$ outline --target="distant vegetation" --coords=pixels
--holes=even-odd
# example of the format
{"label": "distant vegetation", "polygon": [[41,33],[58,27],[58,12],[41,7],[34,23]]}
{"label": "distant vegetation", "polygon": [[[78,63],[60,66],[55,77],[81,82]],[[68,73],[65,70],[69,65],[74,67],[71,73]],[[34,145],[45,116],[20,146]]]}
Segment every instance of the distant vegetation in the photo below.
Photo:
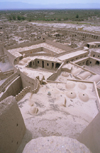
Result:
{"label": "distant vegetation", "polygon": [[0,19],[4,19],[5,18],[9,20],[10,21],[14,20],[18,20],[23,21],[21,20],[34,21],[60,21],[58,22],[65,21],[85,21],[89,19],[90,19],[100,18],[100,10],[18,10],[14,11],[0,11]]}

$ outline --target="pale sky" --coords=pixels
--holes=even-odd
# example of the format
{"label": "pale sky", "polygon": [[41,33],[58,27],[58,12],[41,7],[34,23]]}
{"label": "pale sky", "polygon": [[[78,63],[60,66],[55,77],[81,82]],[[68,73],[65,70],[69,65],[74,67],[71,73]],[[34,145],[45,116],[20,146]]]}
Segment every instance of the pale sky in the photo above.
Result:
{"label": "pale sky", "polygon": [[51,8],[56,9],[72,9],[70,8],[74,9],[72,8],[78,9],[76,8],[81,9],[79,8],[83,9],[87,8],[87,9],[89,8],[100,9],[100,0],[0,0],[0,10],[3,9],[53,9]]}
{"label": "pale sky", "polygon": [[8,1],[9,2],[23,2],[27,3],[40,4],[54,4],[52,3],[57,4],[71,3],[100,3],[100,0],[0,0],[0,2]]}

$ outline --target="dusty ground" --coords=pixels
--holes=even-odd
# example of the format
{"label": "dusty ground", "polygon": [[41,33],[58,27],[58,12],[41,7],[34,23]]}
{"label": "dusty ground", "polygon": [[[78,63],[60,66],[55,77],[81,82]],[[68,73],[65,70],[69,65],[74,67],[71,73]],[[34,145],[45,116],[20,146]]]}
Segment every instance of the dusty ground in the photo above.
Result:
{"label": "dusty ground", "polygon": [[[77,138],[79,135],[83,130],[91,121],[96,115],[98,112],[95,101],[96,99],[95,93],[91,91],[93,86],[92,84],[86,84],[87,89],[86,87],[85,93],[87,93],[88,91],[89,99],[87,102],[83,102],[83,101],[79,99],[79,91],[78,89],[79,83],[75,83],[75,87],[72,89],[68,89],[65,84],[61,83],[49,83],[46,85],[41,85],[41,86],[37,94],[30,95],[32,94],[28,93],[22,100],[18,102],[18,105],[21,111],[27,129],[26,134],[20,147],[17,153],[21,153],[22,150],[25,143],[32,139],[39,137],[54,136],[65,136],[73,138]],[[76,93],[76,97],[74,98],[69,98],[68,95],[69,91],[71,91]],[[80,90],[81,92],[85,92],[81,89]]]}

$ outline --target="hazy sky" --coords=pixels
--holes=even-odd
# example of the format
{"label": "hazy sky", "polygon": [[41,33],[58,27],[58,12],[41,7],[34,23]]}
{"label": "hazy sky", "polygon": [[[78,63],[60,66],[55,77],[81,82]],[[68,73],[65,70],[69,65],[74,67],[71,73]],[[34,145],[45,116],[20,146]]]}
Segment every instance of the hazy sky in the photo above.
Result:
{"label": "hazy sky", "polygon": [[17,2],[15,1],[20,2],[32,3],[37,4],[54,4],[52,3],[56,4],[57,2],[57,4],[68,3],[100,3],[100,0],[0,0],[0,2],[8,1],[11,2]]}
{"label": "hazy sky", "polygon": [[0,0],[1,4],[0,2],[0,10],[3,9],[100,9],[100,0]]}

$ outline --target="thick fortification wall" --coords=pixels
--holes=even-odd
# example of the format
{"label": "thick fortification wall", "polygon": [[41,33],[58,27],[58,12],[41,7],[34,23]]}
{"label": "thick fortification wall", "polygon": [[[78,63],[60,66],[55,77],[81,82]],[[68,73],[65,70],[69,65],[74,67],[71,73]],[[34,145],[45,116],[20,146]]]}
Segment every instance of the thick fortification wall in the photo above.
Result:
{"label": "thick fortification wall", "polygon": [[39,89],[40,85],[40,83],[38,79],[36,79],[34,83],[34,87],[32,89],[30,86],[26,86],[21,92],[17,94],[15,98],[17,102],[18,101],[21,100],[28,92],[37,93]]}
{"label": "thick fortification wall", "polygon": [[21,114],[15,99],[13,96],[11,96],[7,98],[0,102],[0,153],[15,153],[20,144],[25,133],[25,125]]}
{"label": "thick fortification wall", "polygon": [[20,76],[21,74],[23,88],[30,86],[31,90],[35,90],[37,87],[39,83],[39,80],[36,78],[31,78],[27,75],[22,72],[20,72]]}
{"label": "thick fortification wall", "polygon": [[78,142],[79,141],[87,146],[92,152],[93,153],[100,153],[100,111],[95,118],[93,120],[85,129],[80,135],[78,138]]}
{"label": "thick fortification wall", "polygon": [[8,85],[19,75],[16,73],[15,73],[13,74],[8,78],[6,80],[0,87],[0,92],[3,92]]}
{"label": "thick fortification wall", "polygon": [[11,54],[11,53],[7,51],[6,53],[8,57],[9,60],[14,67],[14,62],[15,56]]}
{"label": "thick fortification wall", "polygon": [[22,99],[29,91],[30,93],[31,88],[30,87],[26,87],[19,93],[17,93],[19,94],[15,96],[16,101],[18,101]]}
{"label": "thick fortification wall", "polygon": [[15,94],[18,94],[22,89],[22,84],[21,77],[19,76],[13,81],[12,82],[3,93],[1,97],[0,96],[0,101],[7,97],[12,95],[15,96],[17,95]]}

